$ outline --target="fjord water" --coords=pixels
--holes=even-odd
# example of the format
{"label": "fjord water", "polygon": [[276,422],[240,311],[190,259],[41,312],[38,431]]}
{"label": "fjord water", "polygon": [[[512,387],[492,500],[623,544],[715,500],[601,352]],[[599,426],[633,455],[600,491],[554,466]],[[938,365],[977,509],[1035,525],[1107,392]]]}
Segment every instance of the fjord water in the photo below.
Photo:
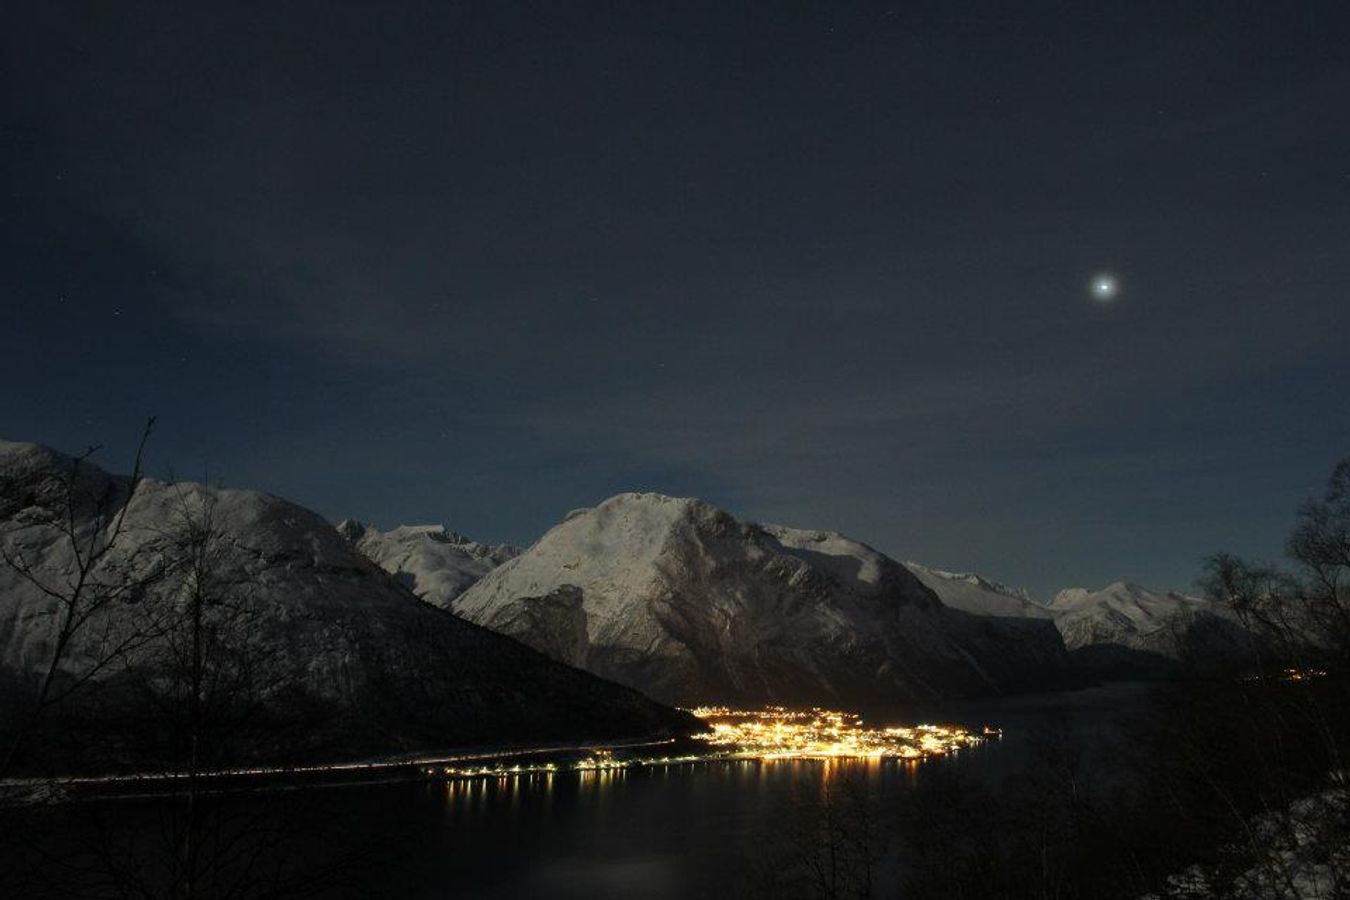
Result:
{"label": "fjord water", "polygon": [[[897,828],[915,807],[916,789],[962,783],[996,788],[1004,780],[1021,783],[1045,737],[1077,741],[1083,777],[1101,783],[1122,773],[1111,748],[1126,744],[1132,718],[1146,707],[1147,685],[1120,683],[1076,691],[944,704],[921,710],[864,711],[872,725],[938,722],[1002,728],[1002,737],[947,757],[918,763],[895,760],[721,761],[677,766],[453,780],[407,780],[326,787],[271,784],[260,790],[213,795],[207,832],[211,860],[229,879],[241,874],[269,888],[284,883],[312,888],[305,896],[427,900],[450,897],[517,898],[701,898],[784,896],[771,881],[820,841],[811,829],[828,797],[838,802],[865,792],[880,836],[873,894],[892,896],[908,865]],[[182,801],[146,794],[137,799],[61,803],[29,810],[20,841],[0,841],[0,895],[25,897],[122,896],[112,876],[163,880],[183,849]],[[30,853],[80,863],[36,866],[36,891],[27,890],[22,873],[42,861]],[[79,892],[65,890],[64,878],[83,887]]]}
{"label": "fjord water", "polygon": [[[345,788],[329,797],[361,832],[388,838],[385,850],[356,867],[357,894],[413,898],[469,897],[664,898],[745,896],[757,894],[767,871],[789,850],[794,823],[830,783],[845,777],[864,784],[879,803],[879,819],[901,816],[908,791],[943,766],[993,786],[1018,774],[1029,761],[1036,736],[1056,727],[1083,741],[1086,763],[1100,779],[1112,778],[1110,749],[1147,695],[1145,685],[1118,683],[1076,691],[947,704],[923,710],[924,718],[977,726],[987,723],[1003,728],[1003,737],[950,758],[907,765],[898,761],[743,761],[609,772],[572,772],[517,778],[395,784]],[[879,878],[893,882],[904,865],[892,848],[880,867]],[[914,709],[890,720],[914,722]],[[886,721],[885,712],[871,712],[870,721]]]}

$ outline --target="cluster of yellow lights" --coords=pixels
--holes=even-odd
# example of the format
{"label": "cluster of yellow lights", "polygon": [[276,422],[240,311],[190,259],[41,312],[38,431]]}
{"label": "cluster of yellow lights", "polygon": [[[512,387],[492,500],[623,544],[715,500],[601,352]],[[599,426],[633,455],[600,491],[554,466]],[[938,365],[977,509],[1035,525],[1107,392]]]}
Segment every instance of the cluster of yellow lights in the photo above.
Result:
{"label": "cluster of yellow lights", "polygon": [[999,734],[996,729],[987,728],[980,734],[954,725],[868,726],[858,714],[821,709],[793,710],[780,707],[770,707],[758,710],[735,710],[722,707],[706,707],[689,710],[710,725],[711,732],[699,737],[710,746],[734,758],[779,759],[874,758],[918,759],[944,755],[979,743],[987,736]]}
{"label": "cluster of yellow lights", "polygon": [[1328,673],[1326,670],[1317,668],[1295,668],[1291,667],[1283,670],[1278,674],[1266,676],[1259,674],[1250,674],[1243,677],[1244,682],[1258,682],[1264,680],[1276,680],[1286,682],[1298,682],[1311,681],[1315,679],[1326,677]]}
{"label": "cluster of yellow lights", "polygon": [[439,775],[458,778],[487,777],[509,777],[540,774],[551,774],[560,770],[559,765],[552,763],[504,766],[500,764],[463,767],[449,766],[428,767],[425,771],[427,775]]}
{"label": "cluster of yellow lights", "polygon": [[1002,733],[989,727],[978,733],[954,725],[868,726],[858,714],[820,709],[794,710],[776,706],[757,710],[735,710],[724,707],[700,707],[688,711],[707,722],[711,731],[693,737],[707,749],[681,755],[616,757],[611,749],[595,748],[583,759],[567,764],[547,763],[513,764],[481,762],[470,766],[443,765],[426,768],[426,775],[449,778],[492,778],[505,779],[569,771],[607,774],[633,768],[668,767],[728,760],[890,759],[913,760],[947,755]]}
{"label": "cluster of yellow lights", "polygon": [[616,771],[636,767],[673,766],[704,762],[718,758],[726,758],[725,753],[712,756],[705,754],[688,754],[675,756],[615,758],[609,749],[594,749],[588,757],[569,764],[545,763],[506,765],[500,764],[469,766],[435,766],[424,769],[427,775],[454,778],[481,778],[485,777],[508,778],[532,775],[551,775],[559,772],[572,771],[583,773]]}

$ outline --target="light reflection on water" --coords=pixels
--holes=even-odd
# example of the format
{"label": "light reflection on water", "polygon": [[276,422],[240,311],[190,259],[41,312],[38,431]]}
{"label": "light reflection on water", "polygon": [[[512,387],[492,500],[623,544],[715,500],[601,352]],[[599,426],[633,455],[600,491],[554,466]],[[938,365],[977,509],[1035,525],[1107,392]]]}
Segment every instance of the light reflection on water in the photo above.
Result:
{"label": "light reflection on water", "polygon": [[[632,776],[666,782],[670,780],[688,778],[695,770],[724,782],[734,782],[737,789],[762,788],[776,776],[805,777],[825,785],[838,777],[860,778],[870,784],[879,784],[885,777],[913,785],[923,764],[937,760],[864,757],[829,757],[817,759],[770,758],[761,759],[711,759],[699,762],[627,768],[563,769],[559,771],[508,773],[434,780],[443,790],[447,804],[476,806],[486,802],[507,803],[511,810],[519,809],[521,797],[526,795],[551,800],[557,782],[572,785],[579,796],[600,795],[623,784]],[[988,751],[981,747],[950,754],[947,759]]]}
{"label": "light reflection on water", "polygon": [[[560,759],[557,770],[529,771],[522,757],[517,772],[258,794],[231,795],[230,802],[241,814],[270,816],[284,807],[293,836],[321,835],[287,852],[303,868],[307,861],[320,866],[332,853],[359,855],[352,868],[353,884],[327,897],[396,898],[400,900],[439,900],[448,896],[508,900],[541,896],[569,900],[642,897],[650,900],[762,896],[763,872],[777,861],[800,821],[801,811],[830,798],[833,786],[862,783],[886,820],[898,825],[915,788],[932,775],[955,773],[993,783],[1021,775],[1031,747],[1027,737],[1039,726],[1065,721],[1078,733],[1098,736],[1120,726],[1143,697],[1138,687],[1107,686],[1100,689],[944,706],[933,711],[932,720],[999,724],[1005,737],[945,757],[921,761],[896,758],[722,758],[697,762],[578,770]],[[136,803],[120,827],[151,842],[161,840],[160,803]],[[1100,763],[1084,758],[1093,775],[1110,774],[1109,755]],[[894,873],[902,872],[902,855],[895,840],[889,844]],[[70,840],[63,820],[58,843]]]}
{"label": "light reflection on water", "polygon": [[1026,753],[1024,737],[1038,722],[1067,713],[1076,724],[1095,734],[1127,712],[1133,693],[1109,687],[1087,692],[971,704],[969,720],[994,722],[1005,728],[1005,738],[938,759],[737,759],[665,766],[539,772],[376,787],[351,792],[372,830],[402,830],[405,858],[375,879],[389,896],[417,900],[450,896],[483,897],[498,900],[544,896],[566,899],[718,897],[754,895],[757,874],[771,859],[803,801],[823,799],[832,785],[862,780],[888,816],[901,814],[909,791],[929,774],[950,766],[993,783],[1016,773]]}
{"label": "light reflection on water", "polygon": [[[556,793],[564,794],[569,801],[602,802],[612,794],[623,793],[630,784],[638,781],[640,790],[649,791],[652,785],[686,784],[691,779],[714,783],[741,796],[761,795],[789,784],[795,788],[806,784],[823,792],[834,782],[844,778],[876,789],[889,785],[914,786],[924,765],[954,761],[958,753],[945,759],[841,758],[803,759],[731,759],[638,768],[566,769],[556,772],[532,772],[448,779],[432,782],[443,799],[447,816],[454,818],[485,813],[490,806],[494,816],[510,818],[518,814],[534,815],[552,808]],[[982,748],[964,752],[990,752]]]}
{"label": "light reflection on water", "polygon": [[[457,884],[465,896],[499,898],[546,896],[564,898],[646,897],[655,898],[744,896],[755,891],[754,881],[777,852],[802,803],[827,802],[831,786],[847,781],[865,784],[869,792],[887,803],[897,803],[925,766],[954,764],[955,760],[831,759],[741,759],[648,768],[577,770],[433,781],[420,786],[421,800],[406,793],[416,786],[404,785],[402,803],[391,798],[380,807],[390,811],[434,803],[440,826],[421,825],[410,837],[416,846],[412,866],[401,868],[393,895],[411,898],[444,896],[433,885]],[[995,744],[970,753],[998,752]]]}

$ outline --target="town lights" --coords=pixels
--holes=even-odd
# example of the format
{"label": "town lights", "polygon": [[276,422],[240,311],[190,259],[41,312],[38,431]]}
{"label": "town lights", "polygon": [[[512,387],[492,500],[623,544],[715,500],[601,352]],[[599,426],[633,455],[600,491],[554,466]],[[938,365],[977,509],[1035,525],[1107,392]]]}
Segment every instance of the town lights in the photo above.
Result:
{"label": "town lights", "polygon": [[[865,724],[861,716],[852,713],[820,709],[792,710],[781,707],[769,707],[758,710],[734,710],[724,707],[701,707],[689,711],[709,724],[711,732],[697,737],[712,749],[730,757],[768,759],[886,758],[913,759],[944,755],[980,742],[984,736],[957,726],[924,724],[912,726],[871,727]],[[997,732],[986,728],[985,735]]]}
{"label": "town lights", "polygon": [[[688,711],[707,722],[710,732],[692,737],[700,746],[683,755],[644,756],[628,753],[616,757],[614,748],[591,748],[586,756],[565,766],[583,777],[617,775],[628,769],[666,767],[723,761],[750,761],[850,759],[914,761],[935,756],[944,756],[1002,734],[998,729],[987,726],[979,733],[954,725],[868,726],[859,714],[821,709],[794,710],[776,706],[753,710],[737,710],[724,707],[700,707]],[[509,779],[551,774],[561,769],[556,761],[528,764],[481,760],[475,765],[464,767],[449,765],[426,772],[448,779],[489,778]]]}

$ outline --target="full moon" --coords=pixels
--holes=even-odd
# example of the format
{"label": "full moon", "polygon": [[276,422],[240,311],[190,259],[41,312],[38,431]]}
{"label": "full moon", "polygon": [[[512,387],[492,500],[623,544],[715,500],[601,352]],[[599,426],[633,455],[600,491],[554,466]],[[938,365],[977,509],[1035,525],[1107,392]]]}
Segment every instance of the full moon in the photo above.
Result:
{"label": "full moon", "polygon": [[1117,295],[1119,288],[1116,278],[1109,274],[1100,274],[1093,277],[1091,284],[1091,291],[1094,298],[1100,302],[1109,302]]}

